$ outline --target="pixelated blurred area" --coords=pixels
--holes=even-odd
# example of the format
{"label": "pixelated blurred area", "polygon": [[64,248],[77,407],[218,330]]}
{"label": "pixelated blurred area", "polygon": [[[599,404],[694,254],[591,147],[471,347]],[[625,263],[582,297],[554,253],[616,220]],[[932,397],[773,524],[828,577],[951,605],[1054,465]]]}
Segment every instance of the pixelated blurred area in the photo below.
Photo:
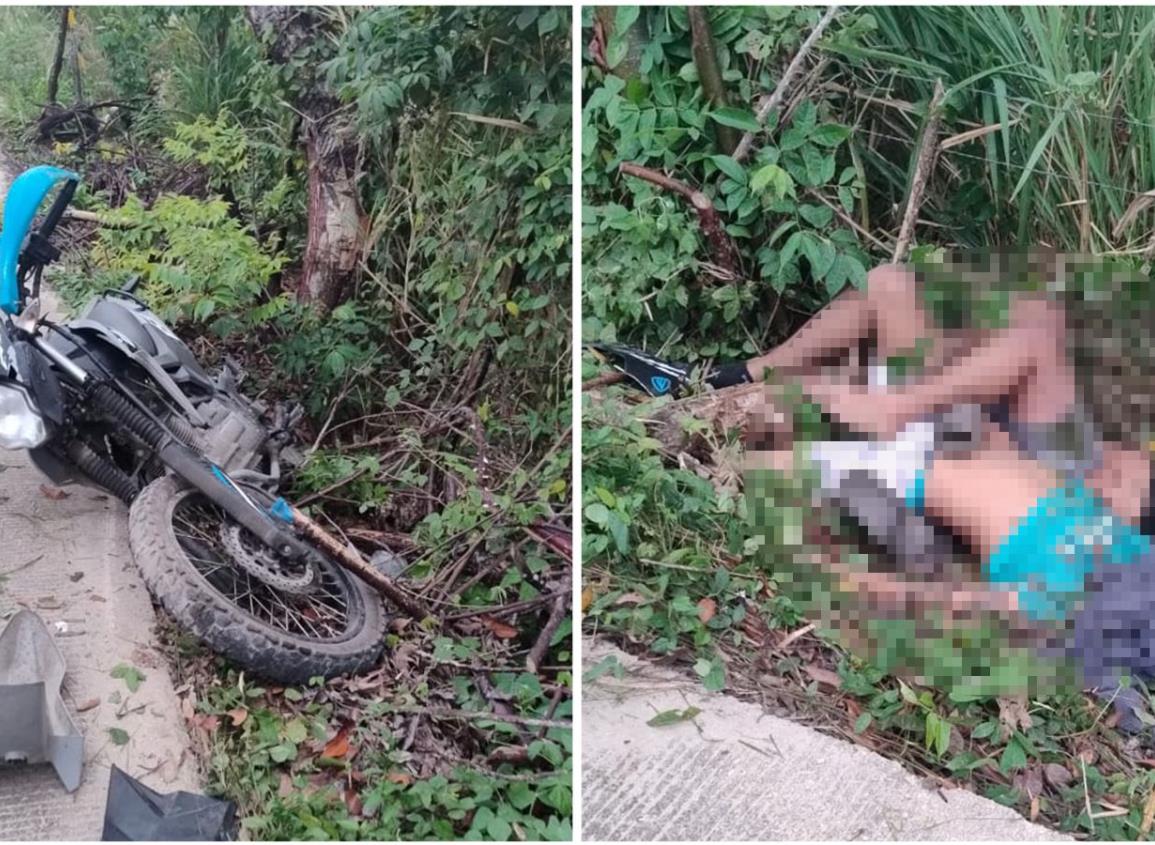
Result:
{"label": "pixelated blurred area", "polygon": [[[820,484],[803,456],[819,441],[827,458],[843,435],[840,460],[870,464],[855,436],[836,415],[805,399],[797,383],[746,390],[744,440],[747,450],[745,488],[750,517],[764,562],[785,594],[853,651],[882,669],[974,695],[1043,694],[1078,684],[1080,665],[1062,644],[1071,638],[1071,622],[1046,631],[1021,624],[1002,608],[983,601],[983,564],[974,552],[935,525],[914,517],[886,484],[862,471],[819,496]],[[1103,438],[1139,450],[1151,442],[1155,347],[1145,332],[1152,310],[1150,284],[1126,268],[1091,258],[1034,250],[926,255],[916,275],[927,307],[941,324],[955,331],[1006,330],[1014,297],[1038,296],[1058,305],[1066,317],[1065,352],[1076,375],[1077,391]],[[848,356],[821,370],[815,379],[834,384],[864,384],[863,361]],[[941,426],[968,434],[981,422],[982,408],[969,404],[938,417]],[[888,361],[891,371],[915,381],[923,374],[921,356]]]}
{"label": "pixelated blurred area", "polygon": [[[1155,309],[1151,121],[1153,9],[1147,7],[923,6],[893,7],[637,7],[583,19],[583,339],[615,354],[582,356],[585,629],[698,675],[707,688],[741,695],[897,759],[930,777],[992,791],[1030,816],[1083,836],[1148,837],[1155,829],[1152,708],[1141,679],[1155,673],[1151,563],[1143,551],[1155,418]],[[1042,778],[1045,765],[1066,765],[1078,790]]]}

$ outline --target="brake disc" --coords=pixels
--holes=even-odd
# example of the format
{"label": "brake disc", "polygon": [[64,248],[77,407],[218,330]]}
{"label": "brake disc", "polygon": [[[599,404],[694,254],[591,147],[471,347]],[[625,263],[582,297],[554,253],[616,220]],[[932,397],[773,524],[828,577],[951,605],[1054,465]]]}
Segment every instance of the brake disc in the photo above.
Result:
{"label": "brake disc", "polygon": [[220,538],[224,549],[237,566],[270,587],[285,593],[299,595],[311,593],[318,580],[318,571],[311,561],[305,561],[303,573],[288,573],[280,556],[271,550],[260,546],[254,546],[241,526],[223,522],[220,529]]}

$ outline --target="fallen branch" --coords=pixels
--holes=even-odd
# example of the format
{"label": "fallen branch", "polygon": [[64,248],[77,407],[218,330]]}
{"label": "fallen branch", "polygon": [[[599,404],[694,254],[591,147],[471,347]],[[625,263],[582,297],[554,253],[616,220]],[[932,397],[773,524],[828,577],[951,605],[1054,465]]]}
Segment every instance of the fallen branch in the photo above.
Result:
{"label": "fallen branch", "polygon": [[695,420],[694,431],[700,431],[704,428],[719,435],[738,428],[744,435],[752,423],[759,423],[751,416],[766,412],[769,407],[767,388],[763,383],[753,383],[715,390],[669,403],[653,411],[645,420],[655,438],[660,441],[667,452],[674,454],[685,451],[692,451],[704,435],[691,432],[683,422],[688,419]]}
{"label": "fallen branch", "polygon": [[420,622],[430,615],[426,609],[413,599],[391,578],[378,570],[362,558],[358,552],[343,545],[316,522],[296,508],[292,508],[293,524],[309,539],[335,558],[339,563],[378,590],[411,618]]}
{"label": "fallen branch", "polygon": [[924,190],[932,172],[938,148],[937,137],[941,118],[940,107],[945,94],[941,81],[937,79],[932,98],[928,107],[926,122],[917,157],[915,169],[912,177],[911,188],[892,259],[892,264],[900,263],[905,257],[914,229]]}
{"label": "fallen branch", "polygon": [[451,623],[483,615],[499,617],[528,610],[557,599],[562,593],[561,592],[536,596],[532,598],[502,605],[496,605],[470,609],[462,612],[446,616],[444,621]]}
{"label": "fallen branch", "polygon": [[532,525],[523,527],[523,532],[533,540],[545,546],[563,558],[568,562],[572,563],[573,552],[572,543],[572,529],[567,526],[551,522],[539,521]]}
{"label": "fallen branch", "polygon": [[581,388],[583,392],[587,392],[597,388],[620,383],[626,380],[627,376],[623,373],[619,371],[611,371],[599,375],[588,380],[582,383]]}
{"label": "fallen branch", "polygon": [[621,173],[641,179],[685,198],[697,213],[699,224],[710,246],[714,262],[734,279],[740,277],[737,253],[711,200],[705,193],[656,170],[632,163],[622,163],[619,168]]}
{"label": "fallen branch", "polygon": [[64,213],[64,219],[95,223],[104,228],[129,229],[139,225],[136,221],[113,217],[93,212],[69,208]]}
{"label": "fallen branch", "polygon": [[[756,119],[759,124],[764,124],[770,113],[780,105],[791,83],[800,70],[807,55],[837,14],[838,6],[833,4],[828,9],[793,58],[771,95],[761,101],[756,111]],[[752,151],[755,133],[747,132],[743,136],[732,156],[736,161],[742,162]]]}
{"label": "fallen branch", "polygon": [[569,614],[571,602],[572,590],[566,590],[555,599],[550,616],[526,658],[526,666],[529,672],[536,674],[539,666],[547,653],[551,640],[563,621]]}

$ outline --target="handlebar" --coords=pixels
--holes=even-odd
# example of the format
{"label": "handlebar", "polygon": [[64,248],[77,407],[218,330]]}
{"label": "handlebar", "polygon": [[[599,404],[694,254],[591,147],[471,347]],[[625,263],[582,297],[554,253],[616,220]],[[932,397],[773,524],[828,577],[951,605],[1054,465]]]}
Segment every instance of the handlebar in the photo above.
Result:
{"label": "handlebar", "polygon": [[49,239],[55,230],[74,195],[78,184],[76,180],[69,179],[65,181],[52,206],[38,230],[38,234],[45,239]]}

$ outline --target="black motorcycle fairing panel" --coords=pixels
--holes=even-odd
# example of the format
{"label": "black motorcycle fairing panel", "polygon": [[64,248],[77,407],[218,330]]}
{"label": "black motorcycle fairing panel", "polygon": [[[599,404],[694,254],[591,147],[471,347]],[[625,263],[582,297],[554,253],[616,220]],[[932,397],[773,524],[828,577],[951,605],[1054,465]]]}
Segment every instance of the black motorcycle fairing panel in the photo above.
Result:
{"label": "black motorcycle fairing panel", "polygon": [[22,339],[15,339],[10,348],[10,354],[21,383],[28,389],[41,415],[46,419],[58,425],[63,425],[65,411],[63,390],[57,377],[51,368],[50,364],[32,344]]}
{"label": "black motorcycle fairing panel", "polygon": [[[49,345],[64,353],[71,361],[95,378],[103,380],[110,374],[118,378],[124,378],[135,365],[130,352],[111,342],[108,338],[92,332],[76,334],[70,337],[58,332],[53,332],[46,337]],[[74,342],[73,337],[84,345],[82,349]]]}
{"label": "black motorcycle fairing panel", "polygon": [[28,450],[28,455],[36,468],[42,473],[56,486],[61,487],[71,484],[81,484],[106,492],[81,473],[75,466],[61,458],[45,447]]}
{"label": "black motorcycle fairing panel", "polygon": [[105,294],[90,301],[78,319],[70,322],[68,326],[74,330],[111,331],[137,348],[138,352],[148,356],[178,383],[192,383],[207,391],[212,389],[212,381],[187,346],[152,312],[131,298]]}

